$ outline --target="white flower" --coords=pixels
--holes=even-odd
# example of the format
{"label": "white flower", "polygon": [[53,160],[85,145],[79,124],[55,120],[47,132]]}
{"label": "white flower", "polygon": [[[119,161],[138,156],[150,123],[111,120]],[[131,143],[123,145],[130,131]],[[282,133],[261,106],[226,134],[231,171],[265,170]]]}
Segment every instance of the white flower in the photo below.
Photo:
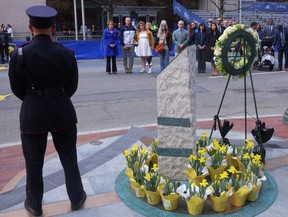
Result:
{"label": "white flower", "polygon": [[180,185],[176,190],[177,195],[178,194],[185,199],[189,198],[190,197],[190,193],[189,189],[187,189],[185,184]]}

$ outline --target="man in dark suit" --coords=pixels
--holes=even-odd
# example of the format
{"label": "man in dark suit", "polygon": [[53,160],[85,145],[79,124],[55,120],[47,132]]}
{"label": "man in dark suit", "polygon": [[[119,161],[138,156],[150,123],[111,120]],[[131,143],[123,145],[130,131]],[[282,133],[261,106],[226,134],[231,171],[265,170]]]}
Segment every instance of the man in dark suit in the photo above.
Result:
{"label": "man in dark suit", "polygon": [[223,18],[219,17],[216,19],[216,24],[218,29],[221,35],[222,33],[223,35],[224,29],[225,31],[226,27],[222,25],[222,19]]}
{"label": "man in dark suit", "polygon": [[82,207],[86,199],[86,195],[82,183],[77,161],[77,152],[76,147],[77,129],[76,127],[77,119],[75,110],[70,98],[76,91],[78,84],[78,69],[75,57],[74,52],[52,41],[51,36],[55,29],[55,23],[57,12],[55,9],[45,6],[34,6],[27,9],[26,12],[30,19],[29,29],[34,35],[32,42],[28,43],[11,53],[11,60],[9,64],[9,71],[10,85],[13,92],[22,102],[20,114],[20,124],[22,147],[26,165],[26,199],[24,204],[27,211],[34,216],[42,215],[43,181],[42,172],[47,141],[48,132],[51,133],[55,147],[58,153],[62,165],[64,169],[67,193],[71,202],[71,209],[76,210]]}
{"label": "man in dark suit", "polygon": [[273,39],[275,35],[276,29],[275,25],[274,27],[273,19],[268,19],[267,24],[264,28],[264,37],[271,38]]}
{"label": "man in dark suit", "polygon": [[285,56],[285,68],[288,68],[288,59],[287,61],[288,53],[288,45],[287,41],[288,39],[287,30],[282,26],[284,25],[278,25],[277,30],[274,37],[273,46],[278,52],[278,71],[282,71],[283,59],[283,53]]}

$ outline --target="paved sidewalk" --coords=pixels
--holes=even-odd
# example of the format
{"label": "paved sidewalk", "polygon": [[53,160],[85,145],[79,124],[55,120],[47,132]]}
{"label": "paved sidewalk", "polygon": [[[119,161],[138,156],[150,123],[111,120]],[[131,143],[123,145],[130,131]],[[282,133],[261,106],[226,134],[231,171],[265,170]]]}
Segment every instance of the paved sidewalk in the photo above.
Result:
{"label": "paved sidewalk", "polygon": [[[125,159],[122,154],[123,150],[131,147],[134,143],[146,145],[149,145],[154,138],[157,138],[157,125],[154,126],[130,127],[119,129],[113,129],[83,133],[78,136],[78,155],[79,165],[85,190],[86,190],[88,197],[83,209],[76,211],[71,211],[64,183],[64,177],[61,165],[58,157],[50,140],[47,149],[44,170],[45,192],[43,202],[43,216],[55,216],[64,217],[68,216],[97,217],[137,217],[143,216],[127,207],[118,196],[115,191],[115,181],[119,175],[125,168]],[[9,144],[2,144],[0,147],[0,194],[0,217],[5,217],[24,217],[29,216],[24,208],[23,203],[25,199],[25,166],[20,145],[9,146]],[[287,201],[286,197],[288,190],[286,186],[288,175],[288,126],[282,123],[282,117],[263,117],[259,120],[266,122],[266,125],[274,127],[275,133],[266,148],[267,156],[266,168],[277,183],[278,191],[277,197],[273,204],[265,211],[257,216],[265,217],[271,216],[278,217],[286,215],[286,208]],[[236,143],[241,143],[244,139],[244,118],[238,118],[236,119],[228,119],[234,123],[233,131],[229,132],[228,138]],[[210,132],[213,121],[204,121],[198,120],[196,124],[198,137],[205,130]],[[248,119],[248,126],[249,132],[255,125],[255,120]],[[220,138],[219,132],[215,131],[213,137]],[[250,134],[247,135],[252,138]]]}

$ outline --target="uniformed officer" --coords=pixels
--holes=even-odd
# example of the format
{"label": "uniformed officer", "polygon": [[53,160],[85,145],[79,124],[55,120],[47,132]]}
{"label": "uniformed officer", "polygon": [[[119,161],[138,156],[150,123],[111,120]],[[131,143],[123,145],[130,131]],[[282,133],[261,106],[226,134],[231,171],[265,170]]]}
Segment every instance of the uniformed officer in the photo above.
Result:
{"label": "uniformed officer", "polygon": [[82,207],[86,199],[86,195],[82,183],[77,161],[76,141],[77,133],[76,125],[77,121],[76,113],[70,98],[76,91],[78,83],[78,70],[77,63],[75,59],[74,52],[51,40],[51,35],[55,29],[55,22],[57,11],[51,7],[43,6],[34,6],[27,9],[26,12],[30,19],[29,29],[34,35],[32,42],[28,43],[11,53],[11,60],[9,64],[9,75],[11,88],[13,92],[22,102],[20,114],[20,125],[22,145],[23,152],[26,164],[26,199],[24,204],[26,209],[34,216],[42,215],[43,181],[42,172],[48,132],[51,133],[55,147],[59,155],[62,165],[64,169],[67,193],[71,202],[71,209],[76,210]]}

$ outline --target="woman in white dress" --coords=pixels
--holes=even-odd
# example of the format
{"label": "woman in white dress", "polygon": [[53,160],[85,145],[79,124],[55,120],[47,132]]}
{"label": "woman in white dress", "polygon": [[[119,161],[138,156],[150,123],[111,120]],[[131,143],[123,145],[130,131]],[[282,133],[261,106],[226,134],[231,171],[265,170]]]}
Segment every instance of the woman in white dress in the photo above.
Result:
{"label": "woman in white dress", "polygon": [[[135,39],[135,52],[137,56],[141,58],[141,64],[142,66],[141,73],[146,72],[146,58],[150,56],[152,56],[152,49],[154,49],[154,40],[152,32],[147,29],[143,21],[140,21],[137,26],[137,29]],[[151,73],[151,71],[148,72]]]}

